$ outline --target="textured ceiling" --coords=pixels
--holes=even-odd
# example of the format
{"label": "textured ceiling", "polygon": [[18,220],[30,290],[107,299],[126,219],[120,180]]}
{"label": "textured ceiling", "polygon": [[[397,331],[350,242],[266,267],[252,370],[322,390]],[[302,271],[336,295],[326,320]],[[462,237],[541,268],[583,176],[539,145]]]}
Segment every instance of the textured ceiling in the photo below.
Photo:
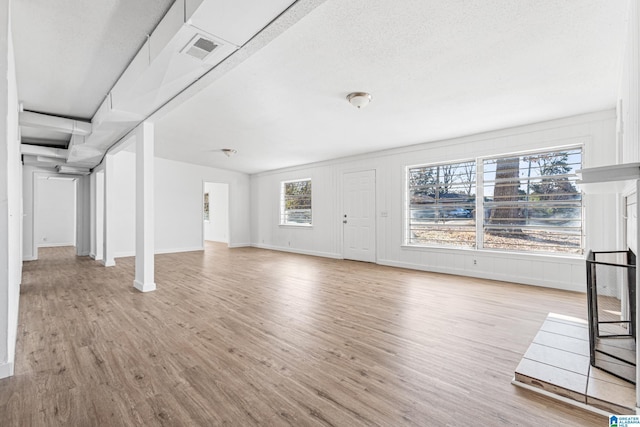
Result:
{"label": "textured ceiling", "polygon": [[[156,153],[160,156],[193,163],[244,171],[250,173],[469,134],[615,107],[629,0],[402,0],[328,0],[263,49],[157,122]],[[344,100],[351,91],[371,91],[374,101],[364,110],[356,110]],[[227,147],[239,150],[236,156],[228,159],[218,150]]]}
{"label": "textured ceiling", "polygon": [[25,109],[57,115],[90,119],[115,82],[173,2],[168,0],[16,0],[12,2],[12,21],[19,95]]}

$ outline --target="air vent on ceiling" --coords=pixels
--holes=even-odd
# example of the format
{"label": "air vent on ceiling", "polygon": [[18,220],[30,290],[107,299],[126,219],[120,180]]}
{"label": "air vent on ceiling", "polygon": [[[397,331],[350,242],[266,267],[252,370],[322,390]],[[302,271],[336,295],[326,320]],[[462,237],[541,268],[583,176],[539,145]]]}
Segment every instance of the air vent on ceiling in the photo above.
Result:
{"label": "air vent on ceiling", "polygon": [[203,61],[210,54],[218,47],[218,44],[198,34],[185,46],[185,47],[181,52],[191,56]]}

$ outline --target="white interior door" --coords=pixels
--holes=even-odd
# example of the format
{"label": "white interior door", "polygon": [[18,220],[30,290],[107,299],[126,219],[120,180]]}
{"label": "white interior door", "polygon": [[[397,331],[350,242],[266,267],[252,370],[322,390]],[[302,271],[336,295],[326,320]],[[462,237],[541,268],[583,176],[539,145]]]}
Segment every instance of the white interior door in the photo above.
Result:
{"label": "white interior door", "polygon": [[375,214],[376,210],[375,203],[375,170],[345,173],[343,177],[344,188],[343,193],[343,204],[344,208],[343,221],[343,255],[345,259],[369,262],[376,262],[375,246],[376,242]]}

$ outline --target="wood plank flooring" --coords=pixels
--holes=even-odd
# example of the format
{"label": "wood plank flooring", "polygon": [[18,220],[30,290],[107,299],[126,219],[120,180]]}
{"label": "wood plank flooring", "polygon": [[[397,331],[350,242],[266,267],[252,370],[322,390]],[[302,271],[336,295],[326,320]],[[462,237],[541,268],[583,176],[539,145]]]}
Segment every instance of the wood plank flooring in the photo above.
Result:
{"label": "wood plank flooring", "polygon": [[133,289],[133,258],[118,259],[116,267],[106,268],[89,258],[75,258],[71,248],[39,249],[41,260],[25,263],[21,296],[15,376],[0,381],[0,426],[187,426],[244,425],[341,426],[435,426],[458,425],[493,426],[603,426],[606,419],[510,385],[514,370],[549,311],[584,318],[587,305],[583,294],[438,274],[411,271],[356,262],[333,260],[249,248],[227,249],[224,245],[208,243],[205,252],[159,255],[156,259],[156,292],[142,294]]}

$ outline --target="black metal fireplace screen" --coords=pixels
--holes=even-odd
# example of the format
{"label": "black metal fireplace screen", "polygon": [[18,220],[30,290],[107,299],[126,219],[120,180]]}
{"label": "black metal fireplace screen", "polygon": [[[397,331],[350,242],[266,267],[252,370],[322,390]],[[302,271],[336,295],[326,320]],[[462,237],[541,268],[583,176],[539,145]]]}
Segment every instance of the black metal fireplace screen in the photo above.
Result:
{"label": "black metal fireplace screen", "polygon": [[625,251],[602,251],[598,252],[590,251],[587,257],[587,290],[589,317],[590,360],[591,365],[635,384],[636,378],[636,295],[636,255],[630,250]]}

